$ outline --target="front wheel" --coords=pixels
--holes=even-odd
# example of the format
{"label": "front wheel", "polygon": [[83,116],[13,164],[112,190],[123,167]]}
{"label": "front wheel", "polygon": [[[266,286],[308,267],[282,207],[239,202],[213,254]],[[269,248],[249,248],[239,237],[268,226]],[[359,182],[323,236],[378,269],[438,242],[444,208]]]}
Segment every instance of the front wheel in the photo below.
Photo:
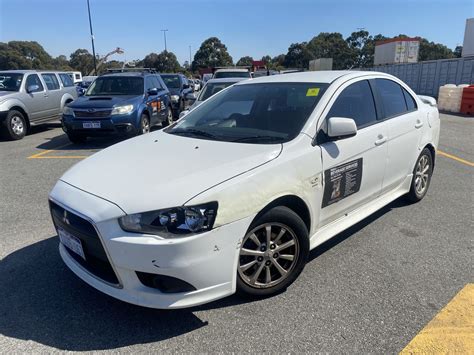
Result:
{"label": "front wheel", "polygon": [[27,127],[26,121],[22,113],[18,111],[14,110],[10,110],[7,115],[6,119],[4,121],[4,128],[3,132],[6,137],[11,140],[20,140],[26,135]]}
{"label": "front wheel", "polygon": [[140,126],[138,134],[141,135],[145,134],[150,132],[150,122],[148,117],[146,114],[142,114],[141,117],[140,122]]}
{"label": "front wheel", "polygon": [[423,199],[427,192],[429,187],[433,171],[433,160],[431,152],[428,148],[424,148],[419,157],[415,165],[410,191],[406,196],[407,199],[412,202],[417,202]]}
{"label": "front wheel", "polygon": [[173,111],[171,107],[169,106],[167,110],[167,116],[165,120],[164,122],[163,120],[163,127],[166,127],[170,125],[174,122],[173,113]]}
{"label": "front wheel", "polygon": [[270,210],[253,222],[242,241],[239,256],[237,275],[237,291],[241,294],[254,297],[267,297],[278,293],[286,289],[290,284],[294,282],[305,266],[309,252],[309,244],[308,231],[303,221],[295,212],[288,208],[280,206]]}

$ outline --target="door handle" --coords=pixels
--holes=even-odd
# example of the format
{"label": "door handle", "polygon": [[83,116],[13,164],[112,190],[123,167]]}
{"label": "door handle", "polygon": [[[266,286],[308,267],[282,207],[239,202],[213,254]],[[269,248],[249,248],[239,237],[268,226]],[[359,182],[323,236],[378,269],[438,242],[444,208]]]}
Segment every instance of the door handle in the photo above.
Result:
{"label": "door handle", "polygon": [[417,129],[421,128],[423,126],[423,122],[422,121],[418,119],[416,122],[415,127]]}
{"label": "door handle", "polygon": [[379,138],[375,141],[375,145],[378,146],[383,144],[387,141],[387,137],[382,135],[380,135],[376,138]]}
{"label": "door handle", "polygon": [[45,96],[43,97],[48,97],[48,94],[46,93],[42,94]]}

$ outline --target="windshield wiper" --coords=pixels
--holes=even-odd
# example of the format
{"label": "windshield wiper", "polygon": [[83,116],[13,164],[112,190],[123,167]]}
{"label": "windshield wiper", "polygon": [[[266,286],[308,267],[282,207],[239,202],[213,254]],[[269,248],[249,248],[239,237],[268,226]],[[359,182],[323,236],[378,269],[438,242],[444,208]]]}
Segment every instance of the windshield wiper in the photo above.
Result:
{"label": "windshield wiper", "polygon": [[204,137],[216,140],[220,139],[215,135],[208,132],[202,131],[197,129],[187,128],[188,129],[173,130],[168,133],[176,134],[180,135],[181,134],[185,135],[198,136]]}
{"label": "windshield wiper", "polygon": [[253,136],[249,136],[238,138],[230,142],[236,142],[253,141],[251,140],[260,141],[271,141],[280,142],[285,140],[287,138],[282,137],[266,135],[257,135]]}

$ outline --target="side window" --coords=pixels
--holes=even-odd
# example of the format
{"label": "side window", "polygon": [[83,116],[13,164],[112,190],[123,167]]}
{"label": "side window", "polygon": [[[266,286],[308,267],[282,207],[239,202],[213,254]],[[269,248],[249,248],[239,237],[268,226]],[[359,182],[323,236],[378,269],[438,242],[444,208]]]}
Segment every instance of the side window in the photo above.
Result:
{"label": "side window", "polygon": [[152,76],[152,81],[153,87],[158,89],[158,90],[162,89],[162,87],[160,83],[160,82],[156,76]]}
{"label": "side window", "polygon": [[145,90],[148,91],[149,89],[153,89],[154,87],[152,80],[152,77],[151,76],[147,76],[145,79]]}
{"label": "side window", "polygon": [[408,91],[403,88],[402,88],[406,103],[408,111],[416,110],[417,108],[416,102],[412,96]]}
{"label": "side window", "polygon": [[27,79],[26,82],[26,88],[30,87],[32,85],[38,85],[39,87],[39,89],[31,92],[37,92],[44,91],[44,88],[37,74],[30,74]]}
{"label": "side window", "polygon": [[327,116],[328,118],[333,117],[342,117],[351,118],[355,120],[358,129],[365,127],[377,121],[376,111],[372,92],[368,81],[364,80],[350,85],[342,91],[332,106]]}
{"label": "side window", "polygon": [[47,86],[48,90],[58,90],[60,87],[59,82],[55,75],[53,74],[41,74],[42,77]]}
{"label": "side window", "polygon": [[183,76],[181,76],[181,78],[183,86],[185,85],[189,85],[188,80]]}
{"label": "side window", "polygon": [[387,79],[376,79],[376,86],[383,104],[384,112],[384,118],[386,118],[402,114],[407,111],[407,106],[403,92],[401,86],[395,82]]}
{"label": "side window", "polygon": [[59,74],[59,76],[64,87],[70,87],[74,86],[74,84],[72,80],[68,74],[66,74],[62,73],[64,74]]}

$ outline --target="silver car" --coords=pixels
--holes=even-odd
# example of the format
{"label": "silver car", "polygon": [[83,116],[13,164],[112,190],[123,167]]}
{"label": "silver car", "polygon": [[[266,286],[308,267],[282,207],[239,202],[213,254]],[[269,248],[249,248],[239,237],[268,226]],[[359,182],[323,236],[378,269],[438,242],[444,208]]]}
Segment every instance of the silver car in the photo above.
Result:
{"label": "silver car", "polygon": [[77,93],[73,82],[68,74],[64,72],[48,71],[22,70],[0,71],[0,74],[0,114],[0,134],[9,139],[14,140],[22,139],[26,134],[29,127],[53,120],[59,119],[63,109],[70,102],[77,98]]}

